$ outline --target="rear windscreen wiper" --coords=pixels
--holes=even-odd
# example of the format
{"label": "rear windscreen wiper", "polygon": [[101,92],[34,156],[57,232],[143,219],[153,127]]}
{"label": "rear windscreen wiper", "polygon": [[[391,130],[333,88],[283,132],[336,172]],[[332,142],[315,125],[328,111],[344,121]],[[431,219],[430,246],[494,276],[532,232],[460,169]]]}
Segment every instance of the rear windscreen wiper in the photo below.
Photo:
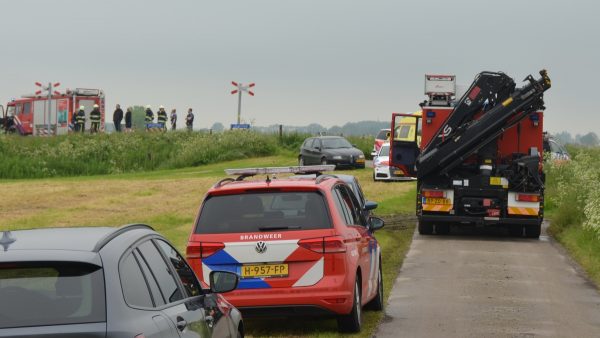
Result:
{"label": "rear windscreen wiper", "polygon": [[261,231],[273,231],[277,230],[296,229],[301,229],[301,226],[272,226],[270,227],[259,227],[258,229]]}

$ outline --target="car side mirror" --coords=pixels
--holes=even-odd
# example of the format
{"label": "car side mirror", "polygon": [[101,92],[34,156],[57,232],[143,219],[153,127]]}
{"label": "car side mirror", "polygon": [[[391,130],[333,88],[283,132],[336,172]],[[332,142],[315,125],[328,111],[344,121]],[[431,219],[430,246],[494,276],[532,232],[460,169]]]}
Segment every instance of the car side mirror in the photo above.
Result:
{"label": "car side mirror", "polygon": [[379,205],[375,202],[371,201],[366,201],[364,207],[365,210],[373,210],[377,208],[378,206]]}
{"label": "car side mirror", "polygon": [[371,231],[375,231],[383,228],[385,224],[384,220],[378,217],[371,216],[370,218],[369,216],[369,228]]}
{"label": "car side mirror", "polygon": [[209,276],[210,284],[210,288],[211,292],[216,293],[224,293],[229,292],[235,289],[239,282],[239,276],[235,273],[227,271],[212,271]]}
{"label": "car side mirror", "polygon": [[352,147],[357,148],[358,148],[356,144],[352,144]]}

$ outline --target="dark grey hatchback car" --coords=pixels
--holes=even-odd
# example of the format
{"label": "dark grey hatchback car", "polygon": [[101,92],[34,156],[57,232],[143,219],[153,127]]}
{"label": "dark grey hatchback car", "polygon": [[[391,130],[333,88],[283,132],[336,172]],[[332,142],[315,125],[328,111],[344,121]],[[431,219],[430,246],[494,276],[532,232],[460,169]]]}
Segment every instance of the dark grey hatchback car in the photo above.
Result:
{"label": "dark grey hatchback car", "polygon": [[150,227],[142,224],[113,228],[65,228],[26,230],[0,233],[0,337],[99,337],[132,338],[169,337],[243,337],[243,325],[240,312],[217,293],[234,290],[237,285],[239,276],[229,272],[213,271],[210,276],[211,289],[204,289],[185,260],[169,242]]}
{"label": "dark grey hatchback car", "polygon": [[363,152],[354,146],[344,138],[339,136],[320,136],[308,138],[302,144],[298,158],[299,165],[332,164],[337,167],[358,168],[365,168],[365,157]]}

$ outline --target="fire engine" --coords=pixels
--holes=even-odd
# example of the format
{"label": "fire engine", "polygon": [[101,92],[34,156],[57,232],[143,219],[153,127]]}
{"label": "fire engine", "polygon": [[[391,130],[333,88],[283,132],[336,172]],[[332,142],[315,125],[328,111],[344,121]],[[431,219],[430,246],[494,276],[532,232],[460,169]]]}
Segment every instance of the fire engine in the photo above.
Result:
{"label": "fire engine", "polygon": [[[105,99],[103,91],[98,89],[92,89],[78,88],[73,90],[67,89],[65,93],[55,93],[49,101],[48,96],[25,95],[8,103],[2,117],[2,126],[5,132],[13,132],[23,135],[57,135],[66,134],[71,130],[72,126],[71,122],[73,114],[77,112],[82,105],[86,114],[86,130],[90,129],[91,123],[89,115],[92,110],[94,105],[97,104],[101,112],[101,123],[100,130],[104,130],[105,104]],[[47,129],[50,124],[50,130]]]}
{"label": "fire engine", "polygon": [[421,104],[422,116],[416,117],[417,133],[422,139],[419,146],[416,135],[413,141],[399,140],[394,136],[395,128],[408,114],[393,114],[391,130],[390,165],[410,167],[409,173],[417,176],[417,193],[416,208],[420,234],[444,234],[450,232],[450,225],[495,226],[505,226],[514,236],[539,237],[543,218],[544,198],[543,145],[543,93],[552,86],[545,70],[541,70],[539,79],[527,76],[525,85],[518,89],[513,79],[501,72],[483,72],[479,74],[463,96],[455,101],[455,76],[431,75],[426,76],[426,94],[429,98]]}

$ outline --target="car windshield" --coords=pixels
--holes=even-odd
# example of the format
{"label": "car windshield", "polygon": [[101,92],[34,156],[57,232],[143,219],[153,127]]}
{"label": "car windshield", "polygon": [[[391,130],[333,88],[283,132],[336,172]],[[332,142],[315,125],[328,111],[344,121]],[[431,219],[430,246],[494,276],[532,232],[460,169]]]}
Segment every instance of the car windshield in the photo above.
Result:
{"label": "car windshield", "polygon": [[328,149],[347,148],[352,148],[352,146],[346,139],[342,138],[329,138],[325,139],[322,139],[323,147],[324,148]]}
{"label": "car windshield", "polygon": [[389,156],[389,145],[385,145],[381,147],[378,156]]}
{"label": "car windshield", "polygon": [[279,230],[298,230],[331,228],[330,217],[324,200],[321,194],[317,192],[257,192],[238,195],[224,195],[210,196],[204,203],[195,231],[199,234],[226,233],[237,233]]}
{"label": "car windshield", "polygon": [[0,263],[0,328],[39,326],[105,322],[106,318],[104,284],[104,279],[101,267],[88,264],[64,262],[24,263]]}
{"label": "car windshield", "polygon": [[376,137],[377,140],[384,140],[388,139],[388,136],[390,131],[388,130],[380,130]]}

